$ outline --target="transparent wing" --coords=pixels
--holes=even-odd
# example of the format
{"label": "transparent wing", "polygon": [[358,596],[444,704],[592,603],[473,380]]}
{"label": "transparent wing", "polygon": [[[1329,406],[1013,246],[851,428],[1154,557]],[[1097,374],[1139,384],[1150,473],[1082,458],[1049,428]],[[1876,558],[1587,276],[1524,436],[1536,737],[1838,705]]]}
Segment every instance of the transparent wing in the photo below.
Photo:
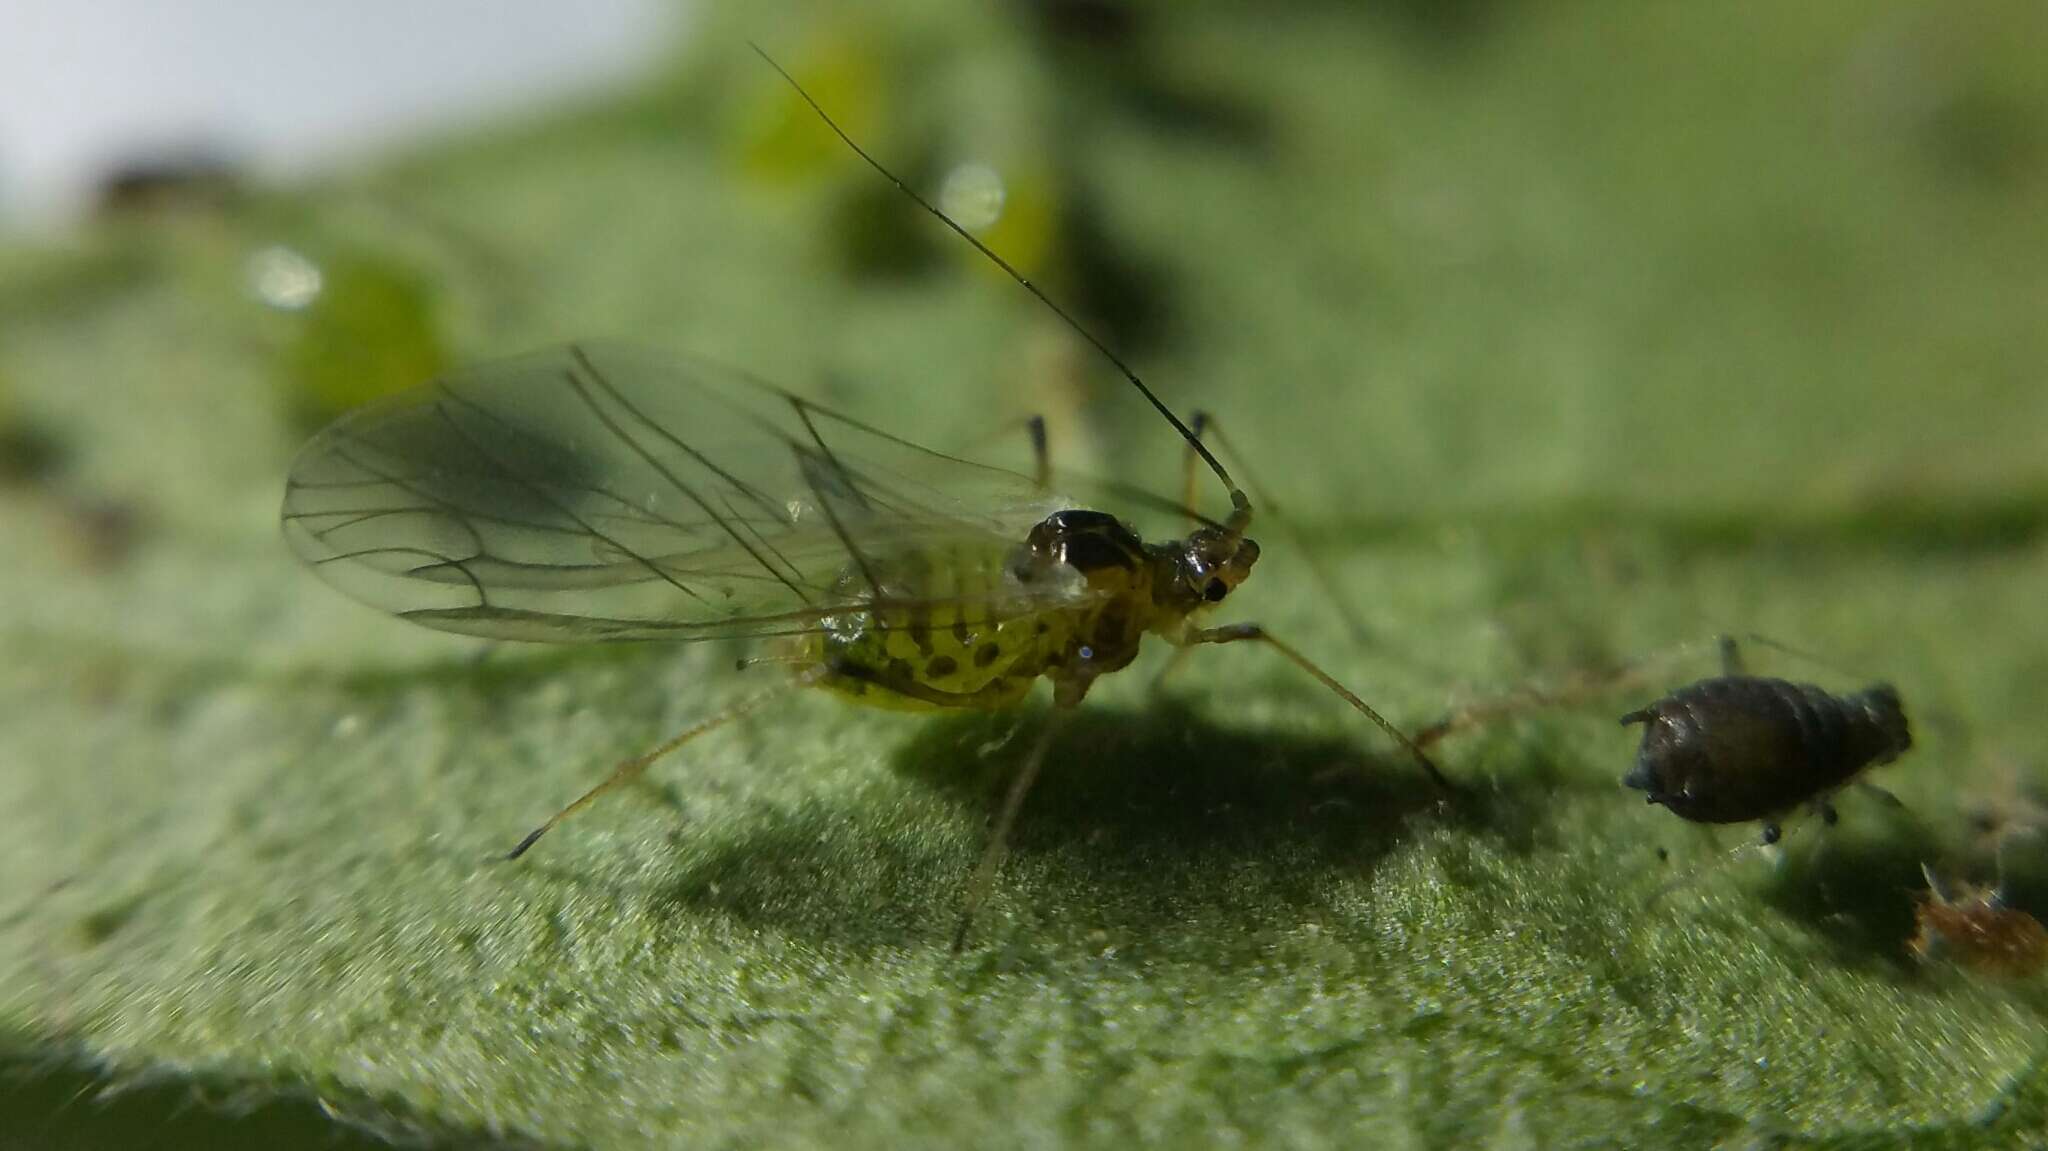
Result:
{"label": "transparent wing", "polygon": [[438,630],[517,640],[683,639],[804,633],[835,615],[886,604],[968,599],[994,618],[1045,610],[1087,595],[1082,583],[963,578],[963,573],[994,573],[1056,501],[1023,476],[923,449],[721,365],[612,345],[580,344],[464,372],[350,414],[317,435],[292,464],[281,517],[290,546],[328,582],[352,598]]}

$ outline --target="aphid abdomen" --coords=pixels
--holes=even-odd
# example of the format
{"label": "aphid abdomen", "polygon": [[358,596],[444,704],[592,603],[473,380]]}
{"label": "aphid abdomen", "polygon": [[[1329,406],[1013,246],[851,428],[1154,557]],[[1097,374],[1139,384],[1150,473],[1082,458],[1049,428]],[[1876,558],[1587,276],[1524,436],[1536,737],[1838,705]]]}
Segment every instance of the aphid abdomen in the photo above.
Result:
{"label": "aphid abdomen", "polygon": [[1871,765],[1894,757],[1911,743],[1895,691],[1881,685],[1851,696],[1835,696],[1814,685],[1760,677],[1734,676],[1703,680],[1680,689],[1622,720],[1646,725],[1634,768],[1622,781],[1685,819],[1710,823],[1742,822],[1769,818],[1836,789]]}
{"label": "aphid abdomen", "polygon": [[1046,654],[1064,647],[1083,613],[1071,608],[1045,607],[1031,612],[1010,609],[1014,577],[1006,572],[1004,554],[949,553],[908,557],[886,566],[880,577],[891,591],[868,609],[838,618],[825,631],[807,639],[808,655],[829,670],[823,685],[859,702],[892,709],[997,708],[1021,703],[1047,665]]}
{"label": "aphid abdomen", "polygon": [[870,706],[909,710],[1007,707],[1022,701],[1034,685],[1043,663],[1037,656],[1046,639],[1063,639],[1070,630],[1058,611],[1040,617],[1022,617],[956,630],[942,611],[932,611],[927,619],[912,619],[896,608],[870,613],[868,626],[856,635],[826,633],[812,638],[813,656],[829,669],[823,686]]}

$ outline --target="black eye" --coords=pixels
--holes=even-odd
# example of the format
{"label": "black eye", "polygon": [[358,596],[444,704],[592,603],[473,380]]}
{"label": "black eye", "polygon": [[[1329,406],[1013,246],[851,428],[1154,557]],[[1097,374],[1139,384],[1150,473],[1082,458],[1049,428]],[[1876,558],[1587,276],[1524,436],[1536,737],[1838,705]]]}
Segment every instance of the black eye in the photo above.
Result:
{"label": "black eye", "polygon": [[1207,601],[1212,603],[1221,601],[1228,594],[1229,588],[1221,579],[1211,579],[1204,588],[1204,596]]}

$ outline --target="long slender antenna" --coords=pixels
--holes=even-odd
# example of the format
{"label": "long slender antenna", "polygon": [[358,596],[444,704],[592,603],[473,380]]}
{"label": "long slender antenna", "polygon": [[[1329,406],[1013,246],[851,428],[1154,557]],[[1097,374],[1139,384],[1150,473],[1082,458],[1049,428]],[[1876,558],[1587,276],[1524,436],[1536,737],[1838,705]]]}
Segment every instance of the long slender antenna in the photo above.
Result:
{"label": "long slender antenna", "polygon": [[1240,534],[1250,521],[1251,501],[1216,457],[1174,412],[1170,410],[1128,365],[1101,340],[1011,264],[934,204],[928,201],[852,139],[787,70],[756,43],[749,41],[749,45],[795,92],[847,147],[904,195],[976,249],[1063,321],[1067,326],[1106,358],[1183,438],[1228,489],[1233,511],[1229,526]]}

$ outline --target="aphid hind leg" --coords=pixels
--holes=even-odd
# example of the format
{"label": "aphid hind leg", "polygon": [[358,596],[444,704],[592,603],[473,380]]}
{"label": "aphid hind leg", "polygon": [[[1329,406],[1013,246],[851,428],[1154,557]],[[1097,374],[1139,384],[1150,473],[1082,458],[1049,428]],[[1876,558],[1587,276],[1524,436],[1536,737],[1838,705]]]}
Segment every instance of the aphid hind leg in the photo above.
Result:
{"label": "aphid hind leg", "polygon": [[1258,642],[1267,645],[1328,688],[1406,749],[1439,787],[1454,794],[1462,791],[1446,777],[1418,744],[1359,697],[1293,647],[1274,637],[1259,624],[1243,623],[1208,629],[1191,629],[1182,639],[1182,644],[1218,644],[1238,642]]}
{"label": "aphid hind leg", "polygon": [[1033,414],[1020,421],[1005,421],[994,430],[981,436],[954,450],[972,457],[1015,434],[1020,424],[1026,435],[1032,456],[1032,473],[1034,485],[1042,492],[1050,491],[1052,480],[1047,422],[1042,414]]}
{"label": "aphid hind leg", "polygon": [[988,893],[1007,853],[1008,839],[1025,800],[1035,784],[1056,734],[1063,725],[1071,705],[1058,705],[1048,717],[1031,749],[1019,766],[989,832],[982,854],[969,879],[950,949],[955,954],[962,952],[975,915]]}
{"label": "aphid hind leg", "polygon": [[744,717],[798,688],[816,682],[817,676],[803,675],[752,695],[716,714],[691,726],[648,752],[620,763],[605,779],[563,808],[527,835],[504,857],[508,860],[516,860],[524,854],[545,834],[607,792],[637,779],[656,761],[699,737]]}

